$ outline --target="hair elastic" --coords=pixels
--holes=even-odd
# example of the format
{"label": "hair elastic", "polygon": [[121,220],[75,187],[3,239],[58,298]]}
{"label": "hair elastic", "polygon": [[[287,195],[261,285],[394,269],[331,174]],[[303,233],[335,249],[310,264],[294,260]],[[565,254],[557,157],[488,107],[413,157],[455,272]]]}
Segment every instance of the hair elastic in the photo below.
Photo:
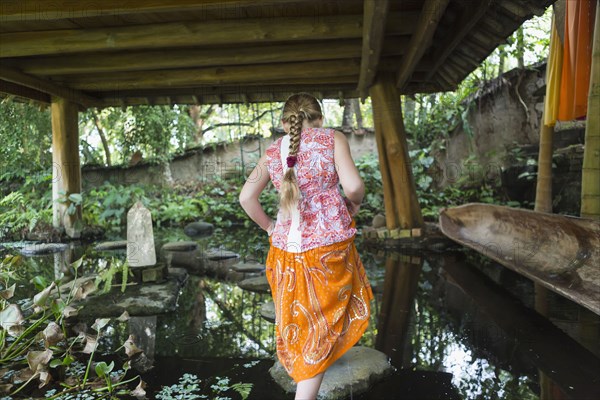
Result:
{"label": "hair elastic", "polygon": [[289,156],[286,158],[287,164],[287,165],[290,169],[292,167],[296,164],[297,158],[297,156],[293,155],[294,156]]}

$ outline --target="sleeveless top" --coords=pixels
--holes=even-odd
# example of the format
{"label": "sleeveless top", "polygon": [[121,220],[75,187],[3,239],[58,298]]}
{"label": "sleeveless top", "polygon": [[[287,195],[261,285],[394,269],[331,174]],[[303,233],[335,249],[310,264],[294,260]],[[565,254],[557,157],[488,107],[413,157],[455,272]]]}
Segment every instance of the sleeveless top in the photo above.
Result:
{"label": "sleeveless top", "polygon": [[[291,216],[286,216],[279,209],[271,238],[271,244],[275,247],[291,252],[297,253],[346,240],[355,235],[356,231],[352,219],[340,190],[339,179],[334,162],[334,129],[306,128],[302,130],[295,171],[300,191],[300,198],[295,206]],[[279,191],[284,174],[288,169],[286,161],[289,149],[289,134],[275,141],[266,149],[267,168],[275,188]]]}

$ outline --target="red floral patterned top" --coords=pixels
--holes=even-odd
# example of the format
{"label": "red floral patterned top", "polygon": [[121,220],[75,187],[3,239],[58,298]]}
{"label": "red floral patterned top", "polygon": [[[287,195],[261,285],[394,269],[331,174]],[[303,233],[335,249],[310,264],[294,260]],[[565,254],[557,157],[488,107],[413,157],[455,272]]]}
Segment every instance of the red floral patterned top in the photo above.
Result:
{"label": "red floral patterned top", "polygon": [[[310,249],[343,241],[355,235],[356,231],[353,221],[339,187],[339,178],[335,168],[334,159],[334,130],[321,128],[307,128],[302,131],[295,169],[301,197],[297,205],[300,217],[299,228],[301,235],[300,251],[305,251]],[[266,151],[267,166],[272,182],[279,192],[285,170],[281,160],[281,147],[282,137],[269,146]],[[286,251],[288,236],[293,218],[284,216],[280,209],[271,237],[272,245]]]}

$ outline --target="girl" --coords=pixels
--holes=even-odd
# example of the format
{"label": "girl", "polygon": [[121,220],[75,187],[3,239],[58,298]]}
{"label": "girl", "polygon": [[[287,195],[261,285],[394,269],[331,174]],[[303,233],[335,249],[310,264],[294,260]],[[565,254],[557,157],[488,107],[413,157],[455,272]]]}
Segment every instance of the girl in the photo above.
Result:
{"label": "girl", "polygon": [[[269,234],[270,248],[266,262],[266,275],[272,291],[276,314],[276,344],[278,360],[297,384],[296,399],[312,399],[316,398],[325,370],[358,341],[367,328],[373,294],[354,244],[355,222],[352,218],[358,211],[364,195],[364,185],[354,164],[346,138],[341,132],[322,128],[323,118],[320,105],[310,94],[301,93],[290,96],[283,107],[282,125],[287,135],[277,140],[268,148],[247,180],[240,194],[240,203],[250,218]],[[263,211],[258,199],[270,178],[280,195],[280,207],[275,222]],[[346,198],[340,193],[338,182],[342,185]]]}

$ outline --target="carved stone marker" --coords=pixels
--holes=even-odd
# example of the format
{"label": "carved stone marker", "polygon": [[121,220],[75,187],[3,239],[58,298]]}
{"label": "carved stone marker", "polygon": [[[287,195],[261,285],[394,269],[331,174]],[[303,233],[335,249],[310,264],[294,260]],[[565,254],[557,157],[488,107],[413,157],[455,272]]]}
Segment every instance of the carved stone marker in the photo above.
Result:
{"label": "carved stone marker", "polygon": [[151,215],[148,209],[146,209],[140,201],[137,201],[127,214],[127,259],[129,266],[133,267],[152,266],[156,264],[156,255],[154,243],[153,231]]}

